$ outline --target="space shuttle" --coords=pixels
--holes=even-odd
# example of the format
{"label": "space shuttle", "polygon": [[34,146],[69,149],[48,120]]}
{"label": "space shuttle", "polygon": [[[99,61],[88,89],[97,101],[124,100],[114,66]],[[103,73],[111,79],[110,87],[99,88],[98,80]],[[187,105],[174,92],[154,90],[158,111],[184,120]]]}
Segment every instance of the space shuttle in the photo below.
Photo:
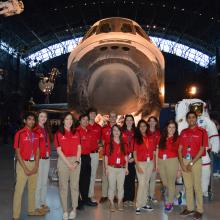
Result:
{"label": "space shuttle", "polygon": [[132,113],[146,117],[150,115],[154,115],[158,116],[164,101],[164,69],[165,67],[164,58],[161,52],[155,45],[144,31],[139,24],[132,20],[118,17],[102,19],[94,24],[85,35],[81,42],[73,50],[69,56],[67,68],[68,69],[67,88],[68,100],[69,108],[78,112],[82,112],[90,107],[95,107],[101,113],[108,113],[113,111],[121,115]]}
{"label": "space shuttle", "polygon": [[[113,111],[120,115],[128,114],[132,113],[136,117],[147,118],[150,114],[159,117],[160,110],[164,102],[164,69],[165,67],[164,58],[161,52],[151,40],[141,27],[141,26],[134,21],[129,19],[118,17],[114,17],[101,20],[92,25],[79,44],[73,49],[68,58],[67,71],[67,96],[68,103],[62,105],[62,112],[66,108],[76,115],[86,111],[88,108],[93,107],[97,109],[100,114],[107,114]],[[52,104],[56,109],[61,107],[61,105]]]}

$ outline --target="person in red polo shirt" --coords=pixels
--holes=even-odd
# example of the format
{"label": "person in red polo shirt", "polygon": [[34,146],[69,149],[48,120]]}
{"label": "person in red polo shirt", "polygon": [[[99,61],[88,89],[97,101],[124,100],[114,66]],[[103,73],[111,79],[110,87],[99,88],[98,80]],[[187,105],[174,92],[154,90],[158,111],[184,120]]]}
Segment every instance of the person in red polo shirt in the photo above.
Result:
{"label": "person in red polo shirt", "polygon": [[108,178],[105,173],[105,156],[105,149],[107,144],[109,144],[110,140],[110,135],[112,126],[116,124],[117,116],[118,115],[114,112],[110,112],[109,115],[109,123],[105,126],[102,129],[102,135],[103,153],[103,166],[102,183],[102,196],[100,200],[100,203],[106,202],[108,199]]}
{"label": "person in red polo shirt", "polygon": [[79,134],[82,148],[81,157],[81,167],[79,185],[80,194],[79,201],[79,205],[78,209],[83,209],[84,205],[93,206],[97,206],[97,203],[90,200],[88,196],[89,194],[89,190],[91,174],[91,159],[90,155],[91,151],[91,140],[92,138],[91,133],[88,128],[89,120],[89,118],[87,114],[81,114],[79,118],[80,125],[76,128]]}
{"label": "person in red polo shirt", "polygon": [[89,116],[89,120],[88,129],[91,134],[91,140],[90,145],[91,151],[90,155],[91,159],[91,175],[89,191],[89,200],[93,202],[97,202],[94,199],[94,189],[96,177],[97,170],[99,162],[99,144],[101,140],[101,126],[95,122],[95,119],[97,115],[97,110],[93,108],[90,108],[88,112]]}
{"label": "person in red polo shirt", "polygon": [[161,179],[164,187],[166,188],[168,196],[167,201],[165,201],[165,211],[168,212],[172,211],[175,194],[175,185],[176,177],[179,165],[178,156],[178,149],[179,145],[178,132],[177,123],[173,120],[169,120],[166,124],[161,137],[159,145],[158,154],[158,163],[160,174]]}
{"label": "person in red polo shirt", "polygon": [[122,211],[123,209],[123,205],[122,201],[124,194],[124,183],[125,177],[128,173],[128,165],[127,146],[122,137],[122,133],[119,126],[117,125],[113,125],[111,129],[110,142],[106,145],[105,158],[105,162],[106,176],[108,176],[109,185],[108,192],[108,197],[110,201],[110,209],[111,211],[115,211],[114,201],[114,197],[116,190],[117,192],[118,204],[118,210]]}
{"label": "person in red polo shirt", "polygon": [[[78,133],[73,125],[73,117],[70,112],[63,115],[59,129],[55,134],[54,139],[54,144],[57,150],[58,156],[58,164],[57,164],[59,180],[59,188],[61,203],[63,210],[63,220],[72,219],[76,218],[76,209],[78,205],[79,189],[80,162],[81,151],[80,138]],[[70,185],[72,205],[72,209],[68,216],[67,197],[68,199],[68,183],[70,180]]]}
{"label": "person in red polo shirt", "polygon": [[40,142],[38,133],[37,133],[32,130],[35,124],[35,116],[32,112],[27,112],[24,116],[24,122],[25,126],[16,133],[14,139],[14,147],[17,161],[16,166],[16,182],[14,195],[13,202],[13,220],[18,220],[20,216],[21,208],[22,197],[25,186],[28,180],[28,215],[35,216],[45,215],[45,212],[41,210],[35,209],[35,194],[36,186],[37,174],[39,163],[39,146]]}
{"label": "person in red polo shirt", "polygon": [[[149,144],[155,149],[155,153],[156,155],[156,150],[158,147],[160,139],[159,121],[158,120],[155,116],[150,116],[147,121],[148,125],[147,135],[149,136]],[[158,170],[154,169],[151,176],[149,187],[149,196],[148,198],[149,202],[157,203],[157,199],[155,197],[155,189],[156,181],[157,171]]]}
{"label": "person in red polo shirt", "polygon": [[149,144],[149,137],[147,134],[147,128],[148,126],[146,121],[142,119],[138,122],[138,123],[135,136],[134,157],[136,165],[136,170],[138,181],[138,186],[136,202],[136,214],[140,214],[140,209],[151,211],[153,210],[149,202],[148,204],[149,183],[153,170],[154,169],[156,164],[155,161],[155,157],[154,150],[155,152],[155,147]]}
{"label": "person in red polo shirt", "polygon": [[[182,170],[183,177],[184,181],[184,185],[186,190],[186,202],[187,208],[182,211],[179,215],[185,216],[189,215],[194,214],[193,219],[201,219],[203,212],[203,196],[201,183],[201,179],[202,165],[201,158],[205,152],[205,148],[208,147],[208,136],[206,130],[197,126],[197,116],[195,112],[187,112],[186,119],[189,126],[188,128],[183,130],[180,135],[180,140],[178,152],[179,160]],[[194,192],[195,194],[196,206],[196,210],[194,213]]]}
{"label": "person in red polo shirt", "polygon": [[125,177],[124,188],[124,198],[123,200],[125,205],[133,206],[134,205],[133,200],[134,202],[135,192],[135,179],[136,175],[134,157],[133,159],[134,143],[135,126],[134,117],[131,115],[126,115],[124,121],[124,123],[122,127],[123,137],[123,139],[127,145],[128,155],[128,168],[129,174]]}
{"label": "person in red polo shirt", "polygon": [[35,194],[36,200],[35,204],[37,209],[43,209],[47,212],[50,210],[46,203],[47,187],[48,177],[50,165],[50,160],[51,148],[50,139],[49,126],[48,121],[47,123],[48,117],[47,112],[41,110],[38,114],[38,123],[34,129],[34,131],[38,133],[40,137],[40,157],[38,173],[37,182],[36,192]]}

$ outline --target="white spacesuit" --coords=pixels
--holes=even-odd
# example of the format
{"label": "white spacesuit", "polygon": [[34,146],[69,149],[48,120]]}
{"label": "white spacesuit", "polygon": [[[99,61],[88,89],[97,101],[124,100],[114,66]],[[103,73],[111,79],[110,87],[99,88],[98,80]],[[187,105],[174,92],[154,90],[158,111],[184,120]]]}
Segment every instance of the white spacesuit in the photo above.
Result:
{"label": "white spacesuit", "polygon": [[7,0],[9,1],[1,2],[0,3],[0,15],[4,15],[5,17],[10,16],[11,16],[22,13],[24,10],[24,6],[22,1],[20,0]]}
{"label": "white spacesuit", "polygon": [[203,165],[202,170],[202,185],[203,195],[207,197],[208,195],[208,187],[210,182],[211,166],[211,160],[209,156],[208,151],[209,150],[212,152],[218,153],[220,148],[220,144],[219,140],[218,133],[216,126],[209,116],[208,111],[206,107],[206,103],[199,99],[183,99],[183,100],[179,102],[176,106],[175,111],[176,109],[176,120],[178,124],[178,129],[179,133],[188,126],[185,118],[186,114],[189,110],[193,110],[197,113],[198,117],[198,118],[197,122],[198,126],[202,127],[207,131],[209,138],[209,147],[206,151],[206,155],[202,157],[202,161]]}

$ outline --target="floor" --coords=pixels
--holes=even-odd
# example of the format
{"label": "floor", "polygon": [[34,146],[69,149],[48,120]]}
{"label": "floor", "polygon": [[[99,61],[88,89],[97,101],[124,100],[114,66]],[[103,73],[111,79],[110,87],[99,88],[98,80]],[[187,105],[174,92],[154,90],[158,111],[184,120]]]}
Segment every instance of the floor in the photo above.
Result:
{"label": "floor", "polygon": [[[182,207],[175,207],[173,212],[169,214],[165,214],[163,211],[163,202],[160,201],[157,205],[154,205],[154,211],[150,213],[146,212],[142,212],[140,216],[137,216],[133,207],[128,207],[122,212],[118,211],[114,213],[109,212],[107,203],[105,204],[100,204],[95,208],[86,207],[83,211],[78,211],[77,215],[77,219],[82,220],[114,220],[119,220],[123,219],[130,220],[142,220],[146,219],[151,220],[174,220],[181,219],[179,213]],[[7,146],[0,146],[0,211],[0,220],[8,220],[12,218],[12,202],[14,186],[14,173],[13,156],[11,152]],[[51,210],[46,216],[42,217],[28,217],[26,213],[27,211],[27,196],[26,191],[23,198],[23,204],[21,218],[23,220],[62,220],[62,208],[61,208],[57,184],[57,182],[51,182],[50,180],[49,184],[47,200],[49,207],[50,205]],[[215,179],[213,185],[214,193],[214,197],[213,201],[205,201],[204,203],[205,213],[202,220],[218,220],[220,215],[220,179]],[[97,182],[95,190],[97,199],[99,199],[101,195],[101,183]],[[157,185],[157,198],[160,199],[159,186],[160,188],[159,182]],[[184,219],[192,219],[192,217],[188,217]]]}

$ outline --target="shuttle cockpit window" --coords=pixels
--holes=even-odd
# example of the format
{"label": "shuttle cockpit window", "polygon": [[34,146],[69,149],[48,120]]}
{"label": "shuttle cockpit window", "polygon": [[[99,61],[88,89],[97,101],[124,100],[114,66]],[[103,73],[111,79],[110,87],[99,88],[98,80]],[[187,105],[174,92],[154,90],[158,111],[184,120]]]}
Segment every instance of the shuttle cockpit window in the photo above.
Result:
{"label": "shuttle cockpit window", "polygon": [[96,34],[96,32],[97,26],[95,26],[91,28],[84,37],[83,40],[87,39],[88,38],[91,36]]}
{"label": "shuttle cockpit window", "polygon": [[108,23],[104,23],[100,25],[100,28],[99,33],[108,33],[112,31],[111,25]]}
{"label": "shuttle cockpit window", "polygon": [[123,23],[121,27],[121,31],[125,33],[133,33],[132,26],[130,24],[124,23]]}

